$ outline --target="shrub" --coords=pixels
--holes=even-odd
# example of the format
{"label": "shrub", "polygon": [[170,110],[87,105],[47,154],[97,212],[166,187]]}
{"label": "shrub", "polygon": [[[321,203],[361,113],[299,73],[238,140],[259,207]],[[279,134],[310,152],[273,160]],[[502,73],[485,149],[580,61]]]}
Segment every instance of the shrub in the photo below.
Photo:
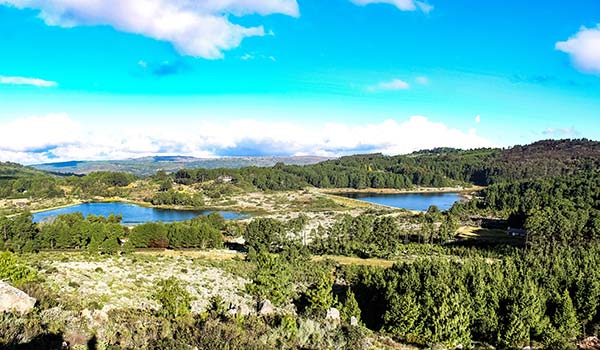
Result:
{"label": "shrub", "polygon": [[178,279],[174,277],[170,277],[169,279],[163,280],[157,283],[156,287],[157,291],[153,298],[161,304],[162,308],[159,313],[161,315],[168,318],[178,318],[187,316],[190,314],[191,306],[191,298],[187,290],[183,287]]}
{"label": "shrub", "polygon": [[7,280],[15,286],[19,286],[25,283],[35,281],[37,278],[37,271],[27,266],[20,261],[13,253],[7,252],[0,252],[0,280]]}

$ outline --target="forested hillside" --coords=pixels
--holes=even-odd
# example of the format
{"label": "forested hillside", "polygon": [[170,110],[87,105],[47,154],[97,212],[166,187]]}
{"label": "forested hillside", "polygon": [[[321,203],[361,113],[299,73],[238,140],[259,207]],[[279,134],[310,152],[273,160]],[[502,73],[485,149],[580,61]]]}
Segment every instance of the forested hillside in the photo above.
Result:
{"label": "forested hillside", "polygon": [[[263,190],[295,190],[310,186],[321,188],[390,188],[403,189],[417,186],[428,187],[441,187],[477,185],[488,185],[507,181],[575,174],[600,167],[600,142],[585,140],[547,140],[524,146],[516,146],[505,150],[494,149],[460,150],[444,148],[416,152],[408,155],[388,156],[373,154],[348,156],[311,165],[289,165],[279,163],[271,167],[253,167],[208,169],[204,168],[178,170],[170,176],[175,183],[187,185],[214,180],[222,180]],[[118,194],[118,187],[126,186],[134,180],[135,176],[124,173],[100,171],[83,176],[57,176],[13,163],[0,163],[0,198],[41,197],[60,197],[64,195],[60,185],[74,186],[77,192],[88,196]]]}
{"label": "forested hillside", "polygon": [[373,154],[349,156],[312,165],[298,166],[278,164],[271,168],[203,169],[181,170],[175,173],[175,182],[187,184],[217,179],[222,176],[229,176],[239,182],[247,182],[261,189],[280,190],[301,188],[309,185],[321,188],[409,188],[414,186],[441,187],[473,184],[478,185],[487,185],[511,180],[574,174],[600,166],[600,142],[585,140],[547,140],[524,146],[516,146],[505,150],[495,149],[460,150],[444,148],[416,152],[408,155],[388,156]]}

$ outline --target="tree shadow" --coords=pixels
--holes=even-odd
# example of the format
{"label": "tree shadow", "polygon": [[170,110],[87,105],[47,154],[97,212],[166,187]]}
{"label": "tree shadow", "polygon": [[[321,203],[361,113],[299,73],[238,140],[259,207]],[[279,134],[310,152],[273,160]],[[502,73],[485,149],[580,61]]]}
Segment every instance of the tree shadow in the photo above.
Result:
{"label": "tree shadow", "polygon": [[9,345],[4,349],[11,350],[68,350],[69,348],[68,344],[66,343],[62,334],[47,334],[43,335],[39,335],[33,338],[30,342],[22,344],[17,344]]}
{"label": "tree shadow", "polygon": [[[62,334],[45,334],[43,335],[39,335],[35,337],[28,343],[6,345],[0,344],[0,349],[7,350],[69,350],[70,348],[69,344],[65,340]],[[98,343],[96,335],[89,339],[86,345],[88,350],[98,350]]]}
{"label": "tree shadow", "polygon": [[97,338],[95,335],[87,342],[87,349],[90,350],[97,350],[98,343]]}

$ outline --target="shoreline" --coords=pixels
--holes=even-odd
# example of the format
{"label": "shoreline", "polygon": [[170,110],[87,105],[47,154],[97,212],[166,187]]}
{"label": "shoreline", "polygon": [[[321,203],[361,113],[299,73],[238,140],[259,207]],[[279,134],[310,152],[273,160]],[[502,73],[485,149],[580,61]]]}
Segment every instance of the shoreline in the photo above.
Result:
{"label": "shoreline", "polygon": [[409,189],[381,188],[365,188],[361,189],[347,188],[339,188],[315,189],[316,193],[329,194],[333,195],[338,194],[366,193],[364,194],[421,194],[428,193],[426,194],[447,193],[456,193],[460,194],[478,191],[486,188],[482,186],[472,186],[470,187],[442,187],[438,188],[428,187],[420,187]]}

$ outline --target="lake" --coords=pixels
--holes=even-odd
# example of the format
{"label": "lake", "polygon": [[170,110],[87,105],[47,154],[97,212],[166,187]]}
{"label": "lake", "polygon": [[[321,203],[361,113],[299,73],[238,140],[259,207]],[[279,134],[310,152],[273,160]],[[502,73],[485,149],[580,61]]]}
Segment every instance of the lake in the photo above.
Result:
{"label": "lake", "polygon": [[377,204],[417,211],[426,211],[431,205],[435,205],[441,210],[448,210],[453,204],[461,199],[460,195],[457,193],[413,193],[391,194],[363,193],[355,193],[339,193],[337,195]]}
{"label": "lake", "polygon": [[[118,202],[110,202],[108,203],[88,203],[40,212],[33,214],[33,222],[39,222],[49,217],[54,217],[58,215],[80,212],[86,217],[89,215],[94,215],[109,216],[112,212],[116,215],[122,215],[122,225],[134,225],[149,222],[166,222],[166,223],[190,220],[200,215],[206,215],[214,211],[198,211],[188,210],[162,209],[145,207],[133,204]],[[224,211],[217,211],[227,220],[233,220],[248,217],[248,215],[234,212]]]}

